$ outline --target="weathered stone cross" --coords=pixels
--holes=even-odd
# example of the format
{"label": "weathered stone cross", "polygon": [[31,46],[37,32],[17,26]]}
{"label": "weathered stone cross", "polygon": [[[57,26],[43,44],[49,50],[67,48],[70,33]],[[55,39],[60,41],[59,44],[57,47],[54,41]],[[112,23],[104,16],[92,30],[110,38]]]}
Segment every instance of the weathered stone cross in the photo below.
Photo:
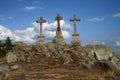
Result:
{"label": "weathered stone cross", "polygon": [[76,22],[81,20],[79,19],[77,19],[76,16],[75,14],[73,19],[70,19],[71,22],[74,22],[74,34],[76,34]]}
{"label": "weathered stone cross", "polygon": [[43,19],[41,15],[40,18],[40,19],[36,21],[36,23],[40,23],[40,36],[42,36],[42,24],[47,22],[46,21],[46,20]]}
{"label": "weathered stone cross", "polygon": [[60,25],[60,20],[62,20],[62,18],[59,13],[58,13],[56,17],[55,18],[56,22],[57,20],[57,31],[60,31],[61,30]]}

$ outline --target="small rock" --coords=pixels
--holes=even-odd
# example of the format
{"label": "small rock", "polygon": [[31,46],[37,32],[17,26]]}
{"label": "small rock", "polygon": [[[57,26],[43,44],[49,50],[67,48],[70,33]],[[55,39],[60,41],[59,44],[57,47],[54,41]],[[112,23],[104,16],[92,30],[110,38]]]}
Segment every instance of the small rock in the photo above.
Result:
{"label": "small rock", "polygon": [[0,65],[0,80],[6,80],[7,79],[9,75],[8,71],[9,71],[8,65],[4,64]]}
{"label": "small rock", "polygon": [[14,70],[16,70],[20,67],[18,65],[14,65],[9,67],[11,68],[9,69]]}

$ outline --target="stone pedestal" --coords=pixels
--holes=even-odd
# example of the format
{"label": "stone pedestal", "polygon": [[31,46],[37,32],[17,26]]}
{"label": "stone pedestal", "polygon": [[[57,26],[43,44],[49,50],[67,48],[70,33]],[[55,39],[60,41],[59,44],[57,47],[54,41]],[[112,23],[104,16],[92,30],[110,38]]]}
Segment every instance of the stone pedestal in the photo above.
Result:
{"label": "stone pedestal", "polygon": [[71,44],[74,45],[81,45],[81,41],[79,39],[79,34],[74,34],[73,33],[72,38]]}
{"label": "stone pedestal", "polygon": [[38,45],[40,45],[45,43],[44,40],[45,37],[42,35],[40,36],[38,36],[37,46]]}
{"label": "stone pedestal", "polygon": [[58,44],[58,45],[62,45],[66,44],[63,38],[61,30],[57,31],[56,32],[56,36],[54,38],[52,42]]}

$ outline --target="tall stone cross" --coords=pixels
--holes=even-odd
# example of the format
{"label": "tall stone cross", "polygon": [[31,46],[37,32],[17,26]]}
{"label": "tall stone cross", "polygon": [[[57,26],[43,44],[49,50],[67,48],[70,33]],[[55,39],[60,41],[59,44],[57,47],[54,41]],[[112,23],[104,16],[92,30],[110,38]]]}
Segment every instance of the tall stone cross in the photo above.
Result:
{"label": "tall stone cross", "polygon": [[60,31],[61,30],[60,25],[60,20],[62,20],[62,18],[59,13],[58,13],[56,17],[55,18],[56,22],[57,20],[57,31]]}
{"label": "tall stone cross", "polygon": [[73,19],[70,19],[71,22],[74,22],[74,34],[76,34],[76,22],[81,20],[79,19],[77,19],[76,16],[75,14]]}
{"label": "tall stone cross", "polygon": [[42,24],[47,22],[46,21],[46,20],[43,19],[41,15],[40,18],[40,19],[36,21],[36,23],[40,23],[40,36],[42,36]]}

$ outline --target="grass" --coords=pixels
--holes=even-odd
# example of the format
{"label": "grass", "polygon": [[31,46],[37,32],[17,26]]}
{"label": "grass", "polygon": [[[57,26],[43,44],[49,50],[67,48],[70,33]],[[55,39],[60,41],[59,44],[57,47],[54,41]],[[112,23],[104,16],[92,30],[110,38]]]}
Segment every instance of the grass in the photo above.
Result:
{"label": "grass", "polygon": [[[116,79],[120,79],[120,75],[118,74],[116,73],[118,72],[108,69],[110,70],[104,70],[100,68],[94,68],[90,70],[91,69],[81,68],[83,69],[79,68],[79,66],[72,64],[74,65],[66,66],[60,64],[62,63],[58,62],[60,61],[55,59],[49,58],[44,58],[42,59],[36,63],[26,63],[18,64],[21,65],[20,69],[18,71],[14,71],[10,73],[15,75],[12,75],[12,77],[18,76],[15,78],[18,78],[20,76],[25,78],[27,80],[35,80],[39,79],[44,80],[50,80],[48,79],[53,80],[81,80],[79,79],[86,80],[104,80],[105,77],[112,77]],[[21,76],[21,74],[25,74],[23,75]]]}

